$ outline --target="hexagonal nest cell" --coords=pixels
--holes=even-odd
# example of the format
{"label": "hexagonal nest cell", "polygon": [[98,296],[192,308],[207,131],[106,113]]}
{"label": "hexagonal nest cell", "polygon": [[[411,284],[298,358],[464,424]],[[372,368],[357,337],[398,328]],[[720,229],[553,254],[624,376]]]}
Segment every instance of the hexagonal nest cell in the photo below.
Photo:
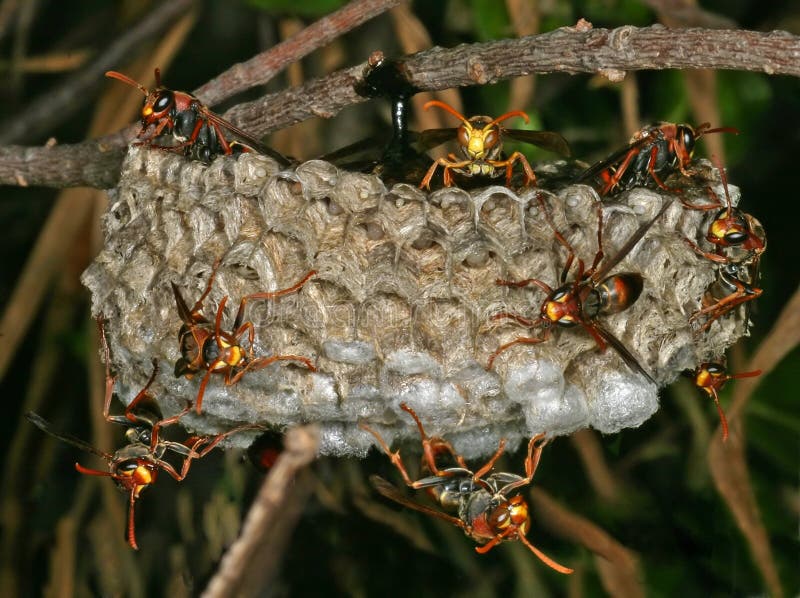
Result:
{"label": "hexagonal nest cell", "polygon": [[[636,231],[669,204],[636,245],[609,273],[636,272],[645,278],[641,295],[627,311],[599,318],[601,325],[624,345],[660,387],[669,383],[683,370],[718,356],[746,330],[746,311],[739,308],[700,333],[688,321],[717,275],[717,266],[697,254],[684,239],[702,244],[712,213],[686,209],[668,192],[639,188],[604,202],[586,185],[548,186],[571,167],[566,161],[538,165],[541,186],[514,191],[498,185],[475,189],[444,188],[428,194],[403,183],[388,189],[377,176],[343,171],[323,161],[310,161],[283,171],[271,158],[249,153],[204,164],[145,147],[131,147],[104,222],[106,246],[82,278],[93,295],[93,312],[105,318],[119,395],[126,404],[146,384],[154,357],[162,366],[153,388],[166,414],[196,398],[202,373],[191,380],[173,375],[173,365],[180,356],[178,333],[182,323],[170,283],[176,284],[190,308],[202,294],[217,259],[220,265],[202,312],[213,323],[221,299],[229,297],[221,328],[230,331],[241,296],[291,287],[311,271],[317,271],[300,290],[275,299],[248,302],[243,319],[254,324],[254,356],[293,355],[308,357],[318,370],[312,373],[301,362],[281,361],[246,372],[236,384],[226,386],[223,375],[210,375],[200,415],[188,414],[181,423],[201,433],[218,432],[249,421],[278,429],[305,422],[320,423],[322,455],[364,455],[375,440],[357,424],[366,420],[390,442],[418,437],[412,421],[398,408],[405,401],[418,413],[430,433],[447,437],[467,459],[493,453],[501,437],[513,446],[539,432],[562,435],[590,425],[605,434],[640,425],[658,409],[657,385],[630,367],[612,347],[602,352],[585,328],[554,329],[547,342],[515,345],[500,353],[489,369],[489,357],[503,344],[539,333],[510,318],[492,318],[503,312],[535,320],[547,293],[534,284],[523,288],[498,285],[496,280],[536,279],[557,288],[569,252],[553,233],[556,226],[588,268],[597,253],[598,208],[602,205],[604,259],[610,259]],[[724,198],[718,172],[702,160],[684,198],[705,197],[709,185]],[[253,437],[243,434],[232,439],[242,446]],[[735,203],[739,189],[729,187]]]}

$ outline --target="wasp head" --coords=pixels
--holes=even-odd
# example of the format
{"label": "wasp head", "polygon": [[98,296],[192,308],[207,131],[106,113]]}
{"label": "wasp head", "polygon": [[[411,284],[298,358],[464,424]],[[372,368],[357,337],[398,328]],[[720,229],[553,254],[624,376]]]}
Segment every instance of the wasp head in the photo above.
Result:
{"label": "wasp head", "polygon": [[547,298],[542,305],[541,310],[541,316],[544,321],[564,327],[571,327],[579,324],[581,309],[581,303],[577,292],[575,284],[567,284],[553,291]]}
{"label": "wasp head", "polygon": [[516,495],[507,500],[504,500],[499,504],[488,514],[487,521],[491,530],[497,535],[504,537],[514,537],[526,534],[530,524],[530,520],[527,503],[521,495]]}
{"label": "wasp head", "polygon": [[696,369],[694,377],[695,385],[712,395],[712,390],[721,388],[727,379],[725,367],[722,364],[710,362],[703,364]]}
{"label": "wasp head", "polygon": [[493,119],[487,116],[475,116],[468,119],[444,102],[435,100],[427,102],[424,106],[425,110],[432,105],[443,109],[459,119],[461,123],[457,130],[457,138],[461,152],[468,160],[491,160],[496,158],[502,149],[502,128],[499,123],[510,118],[518,116],[529,122],[529,117],[523,111],[512,111]]}
{"label": "wasp head", "polygon": [[141,123],[145,128],[151,124],[157,122],[166,117],[175,105],[175,92],[165,88],[161,85],[160,78],[160,70],[156,67],[155,72],[156,86],[153,90],[149,90],[139,83],[121,73],[114,71],[109,71],[104,74],[108,77],[116,79],[140,90],[145,96],[145,100],[141,112]]}

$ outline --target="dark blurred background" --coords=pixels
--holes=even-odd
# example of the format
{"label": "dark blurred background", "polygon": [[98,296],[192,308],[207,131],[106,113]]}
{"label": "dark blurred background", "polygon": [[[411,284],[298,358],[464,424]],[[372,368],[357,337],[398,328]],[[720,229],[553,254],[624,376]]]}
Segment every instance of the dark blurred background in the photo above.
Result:
{"label": "dark blurred background", "polygon": [[[729,456],[732,472],[747,467],[750,476],[730,478],[736,491],[724,499],[712,479],[708,447],[719,420],[712,402],[684,380],[661,392],[661,410],[640,428],[605,437],[586,431],[548,445],[534,482],[567,512],[585,519],[575,528],[585,535],[602,531],[637,557],[640,577],[631,587],[615,581],[618,564],[594,556],[582,540],[567,539],[534,516],[529,538],[553,558],[577,569],[569,579],[546,568],[519,543],[505,544],[481,556],[460,530],[410,511],[401,511],[376,496],[366,481],[371,472],[398,481],[386,456],[373,453],[365,461],[320,459],[308,479],[312,492],[286,552],[273,555],[279,571],[264,595],[570,596],[637,595],[735,596],[777,594],[768,569],[776,572],[786,595],[800,591],[799,517],[800,414],[796,406],[800,353],[794,348],[760,383],[745,405],[745,452]],[[66,240],[58,235],[66,226],[42,228],[64,191],[42,188],[4,187],[0,201],[0,303],[5,311],[15,290],[37,311],[21,342],[6,347],[12,356],[1,375],[5,416],[0,423],[3,463],[0,593],[4,595],[195,595],[202,590],[236,531],[262,477],[238,454],[218,452],[203,459],[180,486],[166,475],[138,501],[137,524],[140,552],[130,551],[123,539],[126,499],[109,480],[79,476],[74,461],[100,467],[94,458],[40,433],[21,416],[33,408],[62,430],[112,450],[123,441],[100,417],[97,395],[103,392],[87,295],[77,279],[96,251],[97,214],[106,199],[92,190],[71,190],[72,201],[92,206],[66,228],[76,232]],[[534,128],[561,131],[578,157],[590,163],[623,145],[636,127],[658,120],[737,127],[741,135],[712,135],[699,142],[698,155],[723,154],[731,184],[741,187],[744,209],[762,221],[770,241],[761,265],[763,295],[752,310],[752,333],[729,354],[730,371],[742,371],[772,329],[791,319],[780,315],[798,286],[800,251],[792,239],[800,222],[795,178],[800,147],[800,86],[795,78],[743,72],[692,73],[661,71],[630,73],[621,84],[586,75],[545,75],[436,95],[468,114],[497,115],[514,108],[528,111]],[[547,31],[585,19],[598,28],[661,23],[800,32],[800,6],[797,2],[610,0],[444,0],[440,2],[412,2],[374,19],[287,70],[266,86],[241,95],[216,110],[362,62],[376,49],[395,57],[436,45],[447,46]],[[0,0],[0,122],[13,122],[33,100],[45,96],[159,6],[160,2],[89,0],[67,3],[50,0]],[[126,73],[152,73],[152,61],[161,66],[166,86],[192,91],[227,68],[266,49],[344,3],[337,0],[205,0],[113,68]],[[142,98],[137,91],[106,79],[75,97],[73,109],[44,134],[15,140],[17,144],[76,143],[134,121]],[[299,158],[313,157],[389,127],[389,108],[381,101],[349,107],[331,121],[313,120],[276,133],[267,141],[276,149]],[[453,123],[419,109],[427,96],[415,98],[414,130]],[[738,525],[731,509],[752,512],[750,496],[764,525],[760,530]],[[523,453],[506,456],[499,468],[521,473]],[[34,258],[44,245],[60,257],[57,265]],[[406,447],[407,462],[415,462],[414,447]],[[727,407],[734,382],[721,398]],[[138,77],[146,87],[154,84],[151,76]],[[0,344],[8,341],[8,331],[0,330]]]}

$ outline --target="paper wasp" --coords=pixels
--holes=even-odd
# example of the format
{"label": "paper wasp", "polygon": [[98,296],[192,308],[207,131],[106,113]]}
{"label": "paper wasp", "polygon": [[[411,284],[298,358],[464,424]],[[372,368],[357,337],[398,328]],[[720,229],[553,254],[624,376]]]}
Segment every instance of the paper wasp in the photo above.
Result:
{"label": "paper wasp", "polygon": [[[392,452],[380,434],[361,421],[360,427],[374,436],[379,445],[399,471],[407,485],[416,490],[424,489],[440,504],[442,511],[409,499],[397,488],[379,476],[371,476],[371,481],[378,492],[387,498],[407,507],[446,521],[463,529],[466,535],[478,543],[476,551],[482,555],[501,542],[519,540],[545,564],[561,573],[568,574],[574,571],[554,561],[533,545],[526,537],[530,524],[529,507],[522,495],[512,493],[530,484],[540,459],[542,449],[547,442],[543,434],[536,435],[529,441],[525,465],[525,477],[510,473],[493,471],[494,464],[505,451],[505,439],[501,440],[495,454],[476,472],[471,471],[449,442],[439,437],[428,437],[416,413],[404,402],[399,406],[414,419],[420,433],[423,449],[423,470],[432,475],[415,481],[411,479],[401,459],[399,451]],[[454,467],[440,468],[435,460],[445,453],[454,460]]]}
{"label": "paper wasp", "polygon": [[720,403],[718,395],[728,380],[746,378],[759,376],[762,372],[759,370],[735,374],[727,374],[725,365],[719,362],[706,362],[697,367],[695,371],[690,374],[696,386],[707,393],[713,400],[719,413],[722,432],[722,440],[726,441],[729,434],[728,423]]}
{"label": "paper wasp", "polygon": [[607,330],[597,321],[599,317],[621,312],[629,308],[640,296],[644,282],[642,275],[633,271],[608,276],[611,271],[635,246],[672,202],[666,201],[656,216],[639,227],[613,257],[606,259],[602,249],[602,208],[598,202],[598,249],[592,265],[587,271],[582,260],[578,260],[577,274],[572,282],[567,282],[567,277],[575,257],[575,251],[564,237],[553,227],[558,241],[567,248],[569,254],[560,278],[561,285],[555,289],[539,279],[516,281],[498,279],[495,284],[513,287],[525,287],[533,283],[548,294],[541,306],[539,318],[529,319],[512,313],[500,312],[491,319],[510,319],[528,328],[543,327],[543,335],[535,337],[521,337],[502,345],[490,355],[487,366],[490,370],[496,358],[511,347],[521,344],[536,344],[548,340],[554,325],[569,328],[580,324],[592,337],[602,352],[610,344],[631,369],[640,373],[655,384],[654,380],[618,338]]}
{"label": "paper wasp", "polygon": [[[135,504],[143,490],[155,483],[160,470],[164,470],[178,482],[186,477],[193,460],[203,457],[227,437],[244,430],[261,428],[253,425],[244,425],[214,436],[192,436],[181,442],[165,440],[160,437],[161,429],[175,423],[192,409],[189,402],[178,414],[165,419],[156,401],[148,391],[158,373],[157,361],[153,359],[153,371],[147,383],[126,408],[123,415],[111,415],[110,408],[115,380],[110,371],[110,355],[102,321],[98,319],[106,366],[106,383],[103,415],[106,421],[126,427],[125,434],[127,444],[112,454],[99,450],[79,438],[54,431],[49,423],[38,415],[31,412],[26,413],[26,417],[41,430],[69,444],[100,457],[108,463],[108,471],[90,469],[76,462],[75,469],[82,474],[112,478],[119,489],[129,495],[129,504],[126,531],[126,539],[131,548],[138,549],[135,533]],[[179,456],[183,461],[178,469],[165,459],[169,453]]]}
{"label": "paper wasp", "polygon": [[635,187],[656,185],[666,191],[673,192],[677,191],[666,186],[663,180],[678,169],[684,176],[691,176],[689,169],[697,140],[705,135],[720,132],[730,132],[738,135],[738,130],[730,127],[710,128],[710,123],[704,123],[695,128],[687,124],[679,124],[660,122],[642,128],[634,134],[628,145],[588,168],[575,181],[579,183],[595,184],[601,196],[610,195],[625,191]]}
{"label": "paper wasp", "polygon": [[284,435],[274,430],[266,430],[251,443],[247,450],[247,457],[251,464],[258,470],[263,473],[268,472],[274,465],[278,458],[284,452]]}
{"label": "paper wasp", "polygon": [[[269,357],[255,357],[251,354],[255,334],[253,322],[243,320],[245,307],[248,301],[272,299],[294,293],[301,289],[317,271],[310,271],[296,284],[282,290],[250,294],[242,298],[230,332],[222,331],[222,317],[228,297],[223,297],[218,306],[215,321],[211,322],[202,315],[203,302],[211,291],[219,260],[214,265],[204,292],[190,310],[176,285],[172,284],[178,312],[183,323],[178,334],[181,356],[175,363],[174,373],[176,377],[184,376],[191,380],[199,371],[204,373],[195,402],[196,413],[201,413],[203,396],[212,373],[223,374],[226,386],[236,384],[246,372],[263,368],[277,361],[292,361],[300,363],[313,373],[317,369],[308,358],[296,355],[273,355]],[[241,342],[246,334],[249,342],[246,348]]]}
{"label": "paper wasp", "polygon": [[[690,320],[694,321],[703,316],[708,316],[700,330],[706,330],[712,322],[741,304],[751,301],[761,295],[762,290],[756,287],[760,257],[766,248],[766,236],[762,225],[756,218],[733,207],[728,187],[727,175],[721,164],[715,158],[715,164],[719,172],[727,204],[715,216],[709,227],[705,239],[714,246],[714,252],[706,252],[690,239],[685,239],[686,243],[701,256],[718,264],[717,278],[707,290],[703,299],[703,307],[692,315]],[[723,204],[718,195],[709,187],[707,191],[713,201],[713,204],[697,205],[681,200],[684,206],[690,209],[707,211],[721,208]]]}
{"label": "paper wasp", "polygon": [[682,204],[688,209],[704,211],[720,209],[709,226],[705,239],[715,246],[714,253],[705,252],[695,243],[688,239],[686,241],[697,253],[712,261],[719,263],[742,262],[757,260],[766,248],[766,236],[762,225],[756,218],[734,207],[729,193],[727,176],[724,168],[715,157],[714,162],[720,176],[726,200],[724,204],[717,194],[708,186],[707,191],[713,202],[712,204],[696,205],[681,199]]}
{"label": "paper wasp", "polygon": [[733,262],[720,264],[717,269],[717,278],[708,288],[704,294],[702,301],[702,307],[690,316],[690,322],[694,322],[701,318],[705,317],[705,321],[697,332],[701,332],[707,330],[715,320],[728,313],[741,304],[751,301],[759,297],[763,291],[755,286],[758,276],[758,265],[757,261],[738,263]]}
{"label": "paper wasp", "polygon": [[[155,148],[178,152],[204,162],[209,162],[217,155],[252,151],[270,156],[283,166],[288,166],[291,162],[279,153],[265,146],[259,141],[210,110],[190,93],[172,90],[161,85],[160,69],[155,68],[156,87],[150,90],[123,74],[115,71],[109,71],[104,74],[108,77],[119,80],[138,89],[146,96],[141,112],[141,129],[138,136],[142,143]],[[171,135],[176,143],[171,145],[162,145],[155,143],[155,139],[162,135]],[[224,130],[238,137],[239,141],[227,141]],[[147,136],[147,131],[153,125],[153,131]]]}
{"label": "paper wasp", "polygon": [[518,110],[506,113],[496,118],[485,116],[474,116],[468,119],[444,102],[433,100],[425,103],[424,108],[437,107],[448,112],[460,120],[461,124],[458,128],[432,129],[419,133],[421,142],[425,147],[432,148],[452,139],[457,139],[459,156],[452,153],[446,158],[438,158],[429,169],[418,187],[430,189],[430,183],[437,168],[442,165],[444,186],[453,185],[453,172],[468,177],[478,176],[492,178],[498,178],[505,171],[507,186],[511,184],[514,163],[520,162],[525,174],[524,185],[534,185],[536,181],[535,173],[524,155],[515,150],[507,159],[502,153],[503,138],[507,137],[535,145],[566,156],[570,156],[570,149],[565,139],[558,133],[546,131],[532,131],[517,129],[507,129],[499,124],[512,117],[521,117],[526,123],[530,121],[526,113]]}

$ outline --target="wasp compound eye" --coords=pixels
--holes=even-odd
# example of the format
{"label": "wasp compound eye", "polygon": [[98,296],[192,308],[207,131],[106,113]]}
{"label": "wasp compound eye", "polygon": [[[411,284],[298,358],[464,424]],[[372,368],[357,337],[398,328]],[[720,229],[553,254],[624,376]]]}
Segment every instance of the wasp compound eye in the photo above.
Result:
{"label": "wasp compound eye", "polygon": [[153,104],[153,111],[156,113],[162,113],[170,108],[174,101],[174,93],[169,90],[162,90],[159,94]]}

